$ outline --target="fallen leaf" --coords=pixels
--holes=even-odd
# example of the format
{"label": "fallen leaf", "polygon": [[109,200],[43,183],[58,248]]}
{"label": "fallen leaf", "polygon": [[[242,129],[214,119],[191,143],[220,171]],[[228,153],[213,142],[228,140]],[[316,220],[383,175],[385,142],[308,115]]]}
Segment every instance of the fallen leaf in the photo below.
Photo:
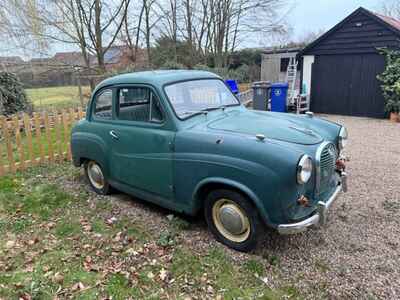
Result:
{"label": "fallen leaf", "polygon": [[168,273],[163,267],[160,272],[159,276],[162,281],[165,281],[166,280],[168,276]]}
{"label": "fallen leaf", "polygon": [[28,245],[33,245],[39,242],[39,240],[36,236],[34,239],[28,241]]}
{"label": "fallen leaf", "polygon": [[116,219],[118,218],[112,217],[106,220],[106,224],[111,225],[112,225],[118,220]]}
{"label": "fallen leaf", "polygon": [[115,237],[114,240],[115,241],[117,242],[121,240],[122,232],[118,232]]}
{"label": "fallen leaf", "polygon": [[135,256],[139,254],[134,248],[130,248],[128,249],[127,249],[125,253],[131,255]]}
{"label": "fallen leaf", "polygon": [[50,221],[47,225],[47,228],[50,229],[54,228],[56,224],[57,223],[51,222]]}
{"label": "fallen leaf", "polygon": [[84,231],[88,232],[92,231],[92,226],[89,224],[83,226]]}
{"label": "fallen leaf", "polygon": [[75,284],[74,284],[71,289],[72,289],[72,291],[82,290],[85,289],[85,285],[84,287],[83,283],[79,282]]}
{"label": "fallen leaf", "polygon": [[58,272],[55,274],[54,275],[53,280],[55,283],[62,284],[64,280],[64,276]]}
{"label": "fallen leaf", "polygon": [[28,273],[29,273],[33,272],[33,268],[34,269],[32,265],[28,265],[25,269],[24,271]]}
{"label": "fallen leaf", "polygon": [[261,278],[261,280],[266,284],[268,284],[268,278],[266,277]]}
{"label": "fallen leaf", "polygon": [[42,268],[43,272],[48,272],[50,269],[50,267],[48,266],[43,266]]}
{"label": "fallen leaf", "polygon": [[26,293],[22,294],[19,298],[19,300],[31,300],[32,299],[30,295]]}
{"label": "fallen leaf", "polygon": [[20,289],[24,287],[24,284],[20,282],[18,282],[13,285],[18,289]]}
{"label": "fallen leaf", "polygon": [[6,244],[6,248],[9,249],[13,248],[16,244],[16,242],[11,240],[9,241],[7,241]]}

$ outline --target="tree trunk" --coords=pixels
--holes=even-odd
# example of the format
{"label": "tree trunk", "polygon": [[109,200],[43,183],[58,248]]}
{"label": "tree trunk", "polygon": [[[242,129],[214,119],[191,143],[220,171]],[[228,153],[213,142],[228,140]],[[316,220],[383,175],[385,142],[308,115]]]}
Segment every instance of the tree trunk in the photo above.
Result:
{"label": "tree trunk", "polygon": [[98,66],[101,73],[105,73],[106,69],[104,59],[104,52],[102,40],[101,18],[101,5],[100,0],[95,0],[95,30],[96,50],[96,54],[98,62]]}

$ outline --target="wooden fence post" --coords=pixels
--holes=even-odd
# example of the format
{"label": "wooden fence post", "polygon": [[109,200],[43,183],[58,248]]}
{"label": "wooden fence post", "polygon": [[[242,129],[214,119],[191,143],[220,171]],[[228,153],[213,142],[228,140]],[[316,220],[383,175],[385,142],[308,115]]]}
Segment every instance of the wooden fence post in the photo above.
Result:
{"label": "wooden fence post", "polygon": [[54,156],[52,140],[51,132],[50,128],[48,112],[44,112],[44,124],[45,128],[46,138],[48,145],[48,154],[49,162],[54,162]]}
{"label": "wooden fence post", "polygon": [[69,142],[69,134],[68,119],[68,115],[65,110],[62,110],[62,119],[64,131],[63,138],[64,144],[66,148],[66,159],[71,160],[71,154]]}
{"label": "wooden fence post", "polygon": [[25,168],[25,159],[24,150],[21,139],[20,128],[19,120],[18,115],[15,115],[13,119],[14,120],[15,132],[15,138],[17,147],[19,151],[19,165],[21,170],[24,170]]}
{"label": "wooden fence post", "polygon": [[13,154],[12,144],[9,132],[8,125],[6,118],[3,115],[1,118],[1,122],[3,129],[4,138],[7,150],[8,158],[8,167],[10,172],[15,173],[16,171],[15,163],[14,159]]}
{"label": "wooden fence post", "polygon": [[78,114],[79,120],[83,118],[83,110],[81,105],[78,109]]}
{"label": "wooden fence post", "polygon": [[2,148],[1,144],[0,143],[0,176],[2,176],[6,173],[5,172],[3,164],[3,155],[1,147]]}
{"label": "wooden fence post", "polygon": [[25,133],[27,138],[28,148],[29,155],[30,159],[30,163],[32,167],[33,166],[36,164],[36,161],[33,149],[31,126],[31,122],[29,116],[25,113],[24,112],[23,116]]}
{"label": "wooden fence post", "polygon": [[45,159],[44,149],[43,146],[41,132],[41,124],[40,120],[39,115],[38,113],[34,113],[34,120],[36,136],[36,141],[39,147],[40,159],[40,163],[43,164]]}
{"label": "wooden fence post", "polygon": [[[3,176],[5,173],[5,171],[3,163],[3,158],[2,145],[0,142],[0,176]],[[1,132],[2,125],[0,121],[0,123],[0,137],[1,135],[2,130]],[[4,137],[4,134],[3,135]]]}
{"label": "wooden fence post", "polygon": [[60,125],[58,113],[57,111],[54,111],[54,127],[56,139],[56,146],[58,150],[58,161],[62,163],[63,157],[62,142],[60,129]]}

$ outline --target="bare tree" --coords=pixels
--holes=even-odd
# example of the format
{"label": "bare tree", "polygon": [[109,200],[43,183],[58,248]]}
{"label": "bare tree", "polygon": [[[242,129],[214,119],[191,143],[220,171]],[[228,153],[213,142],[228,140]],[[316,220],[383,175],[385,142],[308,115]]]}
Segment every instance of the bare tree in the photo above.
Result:
{"label": "bare tree", "polygon": [[[114,5],[109,3],[111,1],[99,0],[74,0],[78,5],[78,11],[82,16],[84,26],[88,34],[90,43],[89,48],[96,54],[98,65],[101,71],[104,72],[105,70],[104,54],[110,49],[118,35],[127,16],[127,9],[129,6],[130,0],[121,0],[119,4]],[[107,33],[109,36],[108,42],[104,42],[104,37]],[[112,30],[111,27],[113,24],[117,25]]]}
{"label": "bare tree", "polygon": [[116,38],[120,31],[126,17],[127,8],[129,7],[130,0],[120,0],[117,4],[112,1],[100,0],[44,0],[40,1],[34,0],[4,0],[4,6],[10,10],[18,12],[12,16],[13,22],[17,24],[16,28],[20,31],[16,34],[27,39],[45,41],[48,43],[53,42],[73,45],[77,47],[81,50],[83,59],[87,68],[94,68],[91,65],[90,55],[95,55],[99,71],[104,73],[105,69],[104,55],[114,43]]}
{"label": "bare tree", "polygon": [[385,15],[399,19],[400,19],[400,1],[398,0],[384,0],[386,1],[382,1],[382,11]]}

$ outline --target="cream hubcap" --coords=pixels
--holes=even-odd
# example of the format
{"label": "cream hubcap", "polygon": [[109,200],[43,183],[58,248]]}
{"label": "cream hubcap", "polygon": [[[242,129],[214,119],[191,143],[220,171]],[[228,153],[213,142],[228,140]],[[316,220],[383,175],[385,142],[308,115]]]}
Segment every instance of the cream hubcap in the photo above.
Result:
{"label": "cream hubcap", "polygon": [[250,223],[248,218],[245,212],[234,201],[227,199],[222,198],[216,201],[212,209],[212,213],[213,221],[218,231],[226,238],[234,242],[242,242],[246,240],[249,236],[250,232]]}
{"label": "cream hubcap", "polygon": [[95,188],[99,189],[103,189],[105,182],[104,176],[100,167],[98,164],[92,161],[91,160],[88,164],[88,176],[91,183]]}

